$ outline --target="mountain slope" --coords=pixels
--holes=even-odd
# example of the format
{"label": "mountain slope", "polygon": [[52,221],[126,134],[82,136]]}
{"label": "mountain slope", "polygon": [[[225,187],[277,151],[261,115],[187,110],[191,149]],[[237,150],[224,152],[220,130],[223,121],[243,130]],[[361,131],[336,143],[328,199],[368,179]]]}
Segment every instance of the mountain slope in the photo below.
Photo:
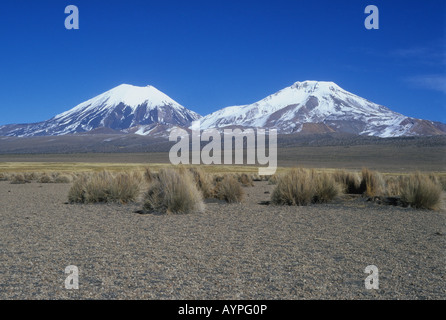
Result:
{"label": "mountain slope", "polygon": [[140,87],[123,84],[82,103],[71,109],[56,116],[49,120],[38,123],[18,125],[8,125],[0,127],[0,135],[15,136],[28,136],[61,135],[88,132],[102,128],[108,129],[112,131],[128,133],[137,133],[142,135],[153,134],[161,131],[165,131],[174,126],[186,127],[193,121],[202,117],[194,112],[185,108],[163,93],[152,86]]}
{"label": "mountain slope", "polygon": [[276,128],[281,133],[287,133],[300,132],[307,133],[340,132],[383,137],[419,135],[433,135],[446,133],[446,125],[435,122],[410,118],[348,92],[332,82],[305,81],[295,83],[291,86],[277,92],[253,104],[240,106],[232,106],[217,111],[207,116],[202,119],[202,128],[246,127]]}
{"label": "mountain slope", "polygon": [[167,137],[174,126],[189,127],[192,121],[201,119],[201,129],[212,128],[232,128],[236,127],[267,128],[276,128],[281,134],[300,133],[310,134],[333,133],[344,133],[368,136],[387,137],[437,135],[446,134],[446,124],[407,117],[346,91],[333,82],[305,81],[296,83],[253,104],[228,107],[217,111],[202,118],[199,114],[187,109],[163,93],[152,86],[140,87],[124,84],[120,85],[46,121],[29,124],[13,124],[0,126],[0,136],[30,137],[35,136],[50,136],[85,133],[94,134],[116,134],[129,133],[162,137]]}

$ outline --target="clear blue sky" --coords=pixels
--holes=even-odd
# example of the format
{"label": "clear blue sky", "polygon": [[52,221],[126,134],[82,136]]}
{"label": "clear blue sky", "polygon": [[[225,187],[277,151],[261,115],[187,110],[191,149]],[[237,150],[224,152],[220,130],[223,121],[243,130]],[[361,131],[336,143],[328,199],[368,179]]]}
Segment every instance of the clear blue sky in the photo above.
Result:
{"label": "clear blue sky", "polygon": [[[158,1],[116,0],[107,1],[89,0],[45,0],[39,1],[7,0],[2,2],[0,9],[0,91],[1,113],[0,124],[36,122],[48,119],[122,83],[144,86],[153,85],[186,107],[204,115],[226,106],[253,103],[297,81],[312,80],[334,81],[344,89],[409,116],[446,122],[446,0],[342,0],[338,1],[306,0],[183,0]],[[364,9],[371,3],[379,8],[379,30],[366,30]],[[79,8],[79,30],[65,30],[65,7],[72,4]]]}

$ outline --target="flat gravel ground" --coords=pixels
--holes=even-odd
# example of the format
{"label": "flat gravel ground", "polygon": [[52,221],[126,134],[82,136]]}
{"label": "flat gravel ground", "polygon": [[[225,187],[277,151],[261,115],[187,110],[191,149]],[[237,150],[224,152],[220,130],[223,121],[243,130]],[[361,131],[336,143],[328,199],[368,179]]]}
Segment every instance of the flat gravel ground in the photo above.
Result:
{"label": "flat gravel ground", "polygon": [[[122,205],[118,204],[78,205],[66,204],[69,184],[35,184],[15,185],[0,181],[0,299],[282,299],[446,299],[445,269],[446,263],[446,210],[430,211],[379,205],[360,198],[344,197],[331,204],[302,207],[285,207],[259,204],[268,200],[273,187],[265,182],[256,182],[254,187],[245,188],[247,195],[243,203],[231,205],[220,202],[207,202],[205,214],[169,215],[138,214],[141,204]],[[65,267],[75,265],[79,271],[79,290],[65,289]],[[368,275],[364,271],[369,264],[378,267],[379,289],[365,289],[365,280]]]}

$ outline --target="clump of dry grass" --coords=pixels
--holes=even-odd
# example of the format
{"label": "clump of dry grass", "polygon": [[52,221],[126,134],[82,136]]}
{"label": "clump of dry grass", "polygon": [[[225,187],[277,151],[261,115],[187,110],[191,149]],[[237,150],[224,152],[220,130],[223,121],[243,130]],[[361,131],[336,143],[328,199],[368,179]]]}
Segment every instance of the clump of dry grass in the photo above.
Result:
{"label": "clump of dry grass", "polygon": [[388,177],[385,181],[385,193],[387,196],[391,196],[393,197],[401,195],[401,179],[397,177]]}
{"label": "clump of dry grass", "polygon": [[299,168],[292,170],[278,180],[277,186],[273,191],[271,198],[272,203],[278,205],[291,205],[304,206],[313,203],[320,203],[327,202],[335,198],[339,193],[339,186],[332,175],[325,173],[317,173],[313,170]]}
{"label": "clump of dry grass", "polygon": [[343,170],[338,170],[334,172],[333,176],[336,182],[340,184],[343,188],[343,191],[347,194],[360,194],[364,193],[365,189],[363,190],[361,187],[361,179],[358,173],[356,172],[350,172]]}
{"label": "clump of dry grass", "polygon": [[147,166],[144,170],[143,176],[145,181],[148,183],[150,183],[154,180],[156,179],[157,175],[148,167]]}
{"label": "clump of dry grass", "polygon": [[41,175],[37,180],[37,182],[42,183],[51,183],[53,182],[52,178],[47,174],[45,173]]}
{"label": "clump of dry grass", "polygon": [[153,180],[144,198],[145,199],[143,207],[145,211],[172,214],[186,214],[194,212],[202,212],[204,208],[203,198],[202,194],[198,189],[191,173],[185,170],[165,169],[161,169],[156,180]]}
{"label": "clump of dry grass", "polygon": [[360,186],[360,190],[364,190],[364,194],[369,197],[374,197],[379,196],[385,193],[385,183],[383,178],[381,174],[375,171],[372,171],[366,168],[363,168],[361,174],[362,174],[362,178]]}
{"label": "clump of dry grass", "polygon": [[446,192],[446,176],[441,176],[437,179],[439,180],[439,184],[440,184],[444,192],[445,190]]}
{"label": "clump of dry grass", "polygon": [[276,186],[271,195],[271,203],[278,205],[292,205],[303,206],[311,203],[315,192],[311,175],[309,171],[305,169],[300,168],[298,169],[293,169],[287,174],[282,176],[278,181]]}
{"label": "clump of dry grass", "polygon": [[280,175],[277,173],[274,174],[268,177],[268,184],[271,185],[276,185],[278,182],[280,178]]}
{"label": "clump of dry grass", "polygon": [[0,172],[0,181],[9,181],[10,179],[10,174],[5,172]]}
{"label": "clump of dry grass", "polygon": [[74,180],[73,179],[72,175],[68,174],[62,174],[57,172],[53,172],[49,174],[47,173],[43,173],[39,175],[41,176],[35,175],[35,180],[39,183],[70,183]]}
{"label": "clump of dry grass", "polygon": [[412,207],[419,209],[437,209],[439,205],[440,201],[441,191],[441,186],[432,179],[425,175],[423,175],[418,172],[402,178],[401,179],[400,184],[401,192],[401,197],[402,201],[406,203]]}
{"label": "clump of dry grass", "polygon": [[238,180],[242,185],[247,187],[252,186],[254,186],[253,180],[251,176],[245,173],[243,173],[238,176]]}
{"label": "clump of dry grass", "polygon": [[55,184],[56,183],[71,183],[73,181],[73,177],[71,175],[65,174],[60,174],[53,180]]}
{"label": "clump of dry grass", "polygon": [[430,175],[429,173],[429,177],[433,182],[441,187],[443,191],[446,191],[446,176],[434,174],[435,173],[431,173]]}
{"label": "clump of dry grass", "polygon": [[29,183],[32,181],[25,179],[25,178],[23,174],[19,173],[15,173],[10,176],[9,180],[11,184],[22,184]]}
{"label": "clump of dry grass", "polygon": [[312,170],[312,181],[314,185],[315,192],[312,201],[314,203],[323,203],[328,202],[334,199],[340,192],[340,188],[333,175],[324,172],[319,174]]}
{"label": "clump of dry grass", "polygon": [[37,179],[38,175],[37,173],[33,172],[27,172],[23,173],[23,175],[25,179],[25,180],[32,181]]}
{"label": "clump of dry grass", "polygon": [[205,172],[200,168],[192,167],[193,168],[189,168],[189,171],[192,175],[194,180],[197,187],[202,193],[202,194],[205,199],[212,198],[214,195],[214,187],[211,175]]}
{"label": "clump of dry grass", "polygon": [[257,174],[252,174],[251,177],[252,181],[264,181],[264,177],[266,176],[261,176]]}
{"label": "clump of dry grass", "polygon": [[139,193],[141,181],[128,173],[119,173],[115,175],[107,171],[102,171],[102,172],[89,175],[84,175],[77,178],[69,191],[68,198],[70,203],[88,203],[111,202],[115,202],[126,203],[134,201],[137,197]]}
{"label": "clump of dry grass", "polygon": [[242,187],[238,180],[232,175],[224,175],[222,179],[217,182],[215,188],[215,197],[220,200],[224,200],[229,203],[241,203],[244,197],[244,192]]}

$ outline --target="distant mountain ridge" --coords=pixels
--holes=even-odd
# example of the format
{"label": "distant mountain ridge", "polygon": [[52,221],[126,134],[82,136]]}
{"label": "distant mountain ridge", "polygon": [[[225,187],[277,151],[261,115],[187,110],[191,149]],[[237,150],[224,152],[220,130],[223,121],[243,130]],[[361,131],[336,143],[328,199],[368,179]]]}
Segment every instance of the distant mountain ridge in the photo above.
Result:
{"label": "distant mountain ridge", "polygon": [[249,105],[233,106],[222,109],[204,117],[202,121],[202,128],[246,127],[276,128],[280,133],[314,133],[339,132],[382,137],[391,137],[419,135],[434,135],[446,133],[446,125],[438,122],[417,119],[408,117],[346,91],[333,82],[311,81],[295,82],[292,86],[283,89],[255,103]]}
{"label": "distant mountain ridge", "polygon": [[386,137],[420,136],[441,135],[446,134],[446,124],[408,117],[346,91],[333,82],[317,81],[305,81],[296,83],[252,104],[227,107],[203,117],[197,113],[184,107],[153,86],[139,87],[126,84],[120,85],[46,121],[29,124],[13,124],[0,126],[0,136],[30,137],[35,136],[53,136],[85,133],[96,134],[113,134],[132,133],[160,137],[168,136],[172,127],[188,128],[194,120],[201,120],[201,128],[276,128],[280,134],[300,133],[304,134],[343,133],[367,136]]}
{"label": "distant mountain ridge", "polygon": [[155,134],[168,131],[175,126],[187,127],[193,121],[202,117],[198,114],[187,109],[163,93],[152,86],[139,87],[126,84],[122,84],[106,92],[86,101],[67,111],[57,115],[51,119],[39,123],[18,125],[8,125],[0,127],[0,135],[28,137],[29,136],[62,135],[96,131],[101,132],[108,131],[118,133],[134,133],[142,135]]}

